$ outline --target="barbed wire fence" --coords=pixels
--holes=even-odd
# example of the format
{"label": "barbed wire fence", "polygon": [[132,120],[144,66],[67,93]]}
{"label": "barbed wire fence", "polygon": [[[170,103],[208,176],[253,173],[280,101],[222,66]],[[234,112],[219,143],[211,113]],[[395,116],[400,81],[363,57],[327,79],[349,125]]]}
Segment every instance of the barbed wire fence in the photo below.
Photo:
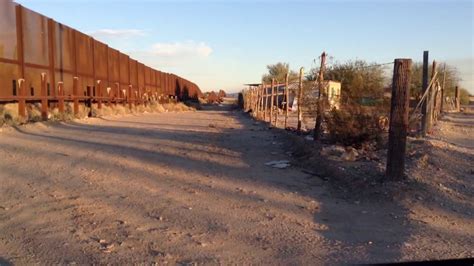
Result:
{"label": "barbed wire fence", "polygon": [[[411,133],[424,136],[430,131],[442,112],[445,101],[444,92],[444,81],[440,79],[436,61],[433,61],[431,77],[428,77],[428,71],[423,71],[423,77],[422,96],[420,100],[414,99],[414,105],[410,103],[410,85],[412,63],[411,59],[399,59],[389,62],[361,66],[357,69],[393,66],[393,75],[390,84],[390,90],[383,88],[379,93],[372,95],[355,96],[351,95],[343,98],[341,92],[341,83],[336,81],[324,80],[324,71],[326,67],[324,63],[325,52],[321,57],[321,66],[317,77],[310,81],[304,77],[304,73],[301,69],[297,80],[289,80],[289,74],[284,81],[274,80],[270,84],[251,84],[243,93],[245,110],[257,119],[268,123],[270,127],[281,128],[307,134],[313,130],[314,139],[318,141],[318,130],[331,134],[335,132],[341,134],[336,136],[354,141],[366,140],[366,136],[378,131],[388,137],[388,157],[386,174],[391,178],[397,179],[403,176],[406,136]],[[427,52],[425,52],[423,69],[428,70],[428,63]],[[459,91],[456,90],[455,104],[459,110]],[[318,128],[318,115],[323,119],[322,127]]]}

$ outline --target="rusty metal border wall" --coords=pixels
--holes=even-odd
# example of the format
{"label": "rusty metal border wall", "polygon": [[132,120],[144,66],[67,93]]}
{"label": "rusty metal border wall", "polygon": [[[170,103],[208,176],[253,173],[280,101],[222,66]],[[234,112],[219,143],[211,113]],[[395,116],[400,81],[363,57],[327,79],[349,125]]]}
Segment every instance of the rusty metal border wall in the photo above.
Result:
{"label": "rusty metal border wall", "polygon": [[[27,102],[59,103],[63,101],[84,102],[88,101],[100,103],[104,101],[110,103],[143,104],[150,99],[168,100],[173,99],[183,100],[202,96],[202,92],[195,83],[171,73],[167,73],[154,69],[139,62],[99,41],[87,35],[26,8],[9,0],[0,2],[0,103],[17,102],[24,109]],[[25,113],[20,109],[20,115]]]}

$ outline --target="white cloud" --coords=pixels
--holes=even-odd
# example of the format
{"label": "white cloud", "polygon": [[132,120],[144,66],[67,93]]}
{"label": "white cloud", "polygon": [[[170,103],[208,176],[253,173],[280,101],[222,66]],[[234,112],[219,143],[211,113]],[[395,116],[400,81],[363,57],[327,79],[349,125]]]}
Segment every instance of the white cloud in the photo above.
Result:
{"label": "white cloud", "polygon": [[186,41],[185,42],[163,43],[155,43],[151,48],[151,54],[158,56],[177,57],[187,56],[208,57],[214,50],[204,42]]}
{"label": "white cloud", "polygon": [[99,29],[99,30],[88,32],[88,34],[94,37],[99,38],[128,38],[132,37],[145,36],[146,34],[146,30],[136,29]]}

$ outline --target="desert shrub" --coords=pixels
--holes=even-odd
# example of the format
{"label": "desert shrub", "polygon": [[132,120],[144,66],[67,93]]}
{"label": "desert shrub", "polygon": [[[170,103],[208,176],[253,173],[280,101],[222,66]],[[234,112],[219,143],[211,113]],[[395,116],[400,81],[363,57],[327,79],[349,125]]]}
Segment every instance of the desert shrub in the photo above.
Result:
{"label": "desert shrub", "polygon": [[387,115],[376,107],[372,107],[368,108],[357,105],[351,105],[339,110],[335,109],[331,110],[326,120],[330,139],[334,142],[349,146],[360,147],[362,143],[369,141],[380,139],[385,129],[381,125],[381,120]]}

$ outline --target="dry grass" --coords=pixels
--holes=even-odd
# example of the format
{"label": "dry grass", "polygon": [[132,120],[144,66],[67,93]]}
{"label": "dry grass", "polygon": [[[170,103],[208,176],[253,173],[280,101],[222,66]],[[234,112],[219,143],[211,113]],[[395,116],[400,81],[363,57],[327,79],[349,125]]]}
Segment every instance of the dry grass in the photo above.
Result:
{"label": "dry grass", "polygon": [[[120,104],[108,106],[104,103],[99,110],[97,104],[92,104],[92,117],[113,116],[119,116],[129,114],[152,113],[177,112],[192,111],[196,109],[189,107],[182,103],[172,103],[160,104],[152,100],[149,104],[134,106],[130,109],[127,104],[126,106]],[[23,119],[19,116],[18,109],[18,103],[11,103],[0,105],[0,125],[14,126],[26,123],[42,121],[41,108],[41,103],[27,104],[27,118]],[[75,119],[82,119],[88,117],[90,109],[81,103],[79,106],[79,113],[74,116],[73,105],[72,101],[65,103],[65,109],[64,113],[60,113],[57,107],[50,108],[48,115],[48,120],[53,121],[67,121]]]}

